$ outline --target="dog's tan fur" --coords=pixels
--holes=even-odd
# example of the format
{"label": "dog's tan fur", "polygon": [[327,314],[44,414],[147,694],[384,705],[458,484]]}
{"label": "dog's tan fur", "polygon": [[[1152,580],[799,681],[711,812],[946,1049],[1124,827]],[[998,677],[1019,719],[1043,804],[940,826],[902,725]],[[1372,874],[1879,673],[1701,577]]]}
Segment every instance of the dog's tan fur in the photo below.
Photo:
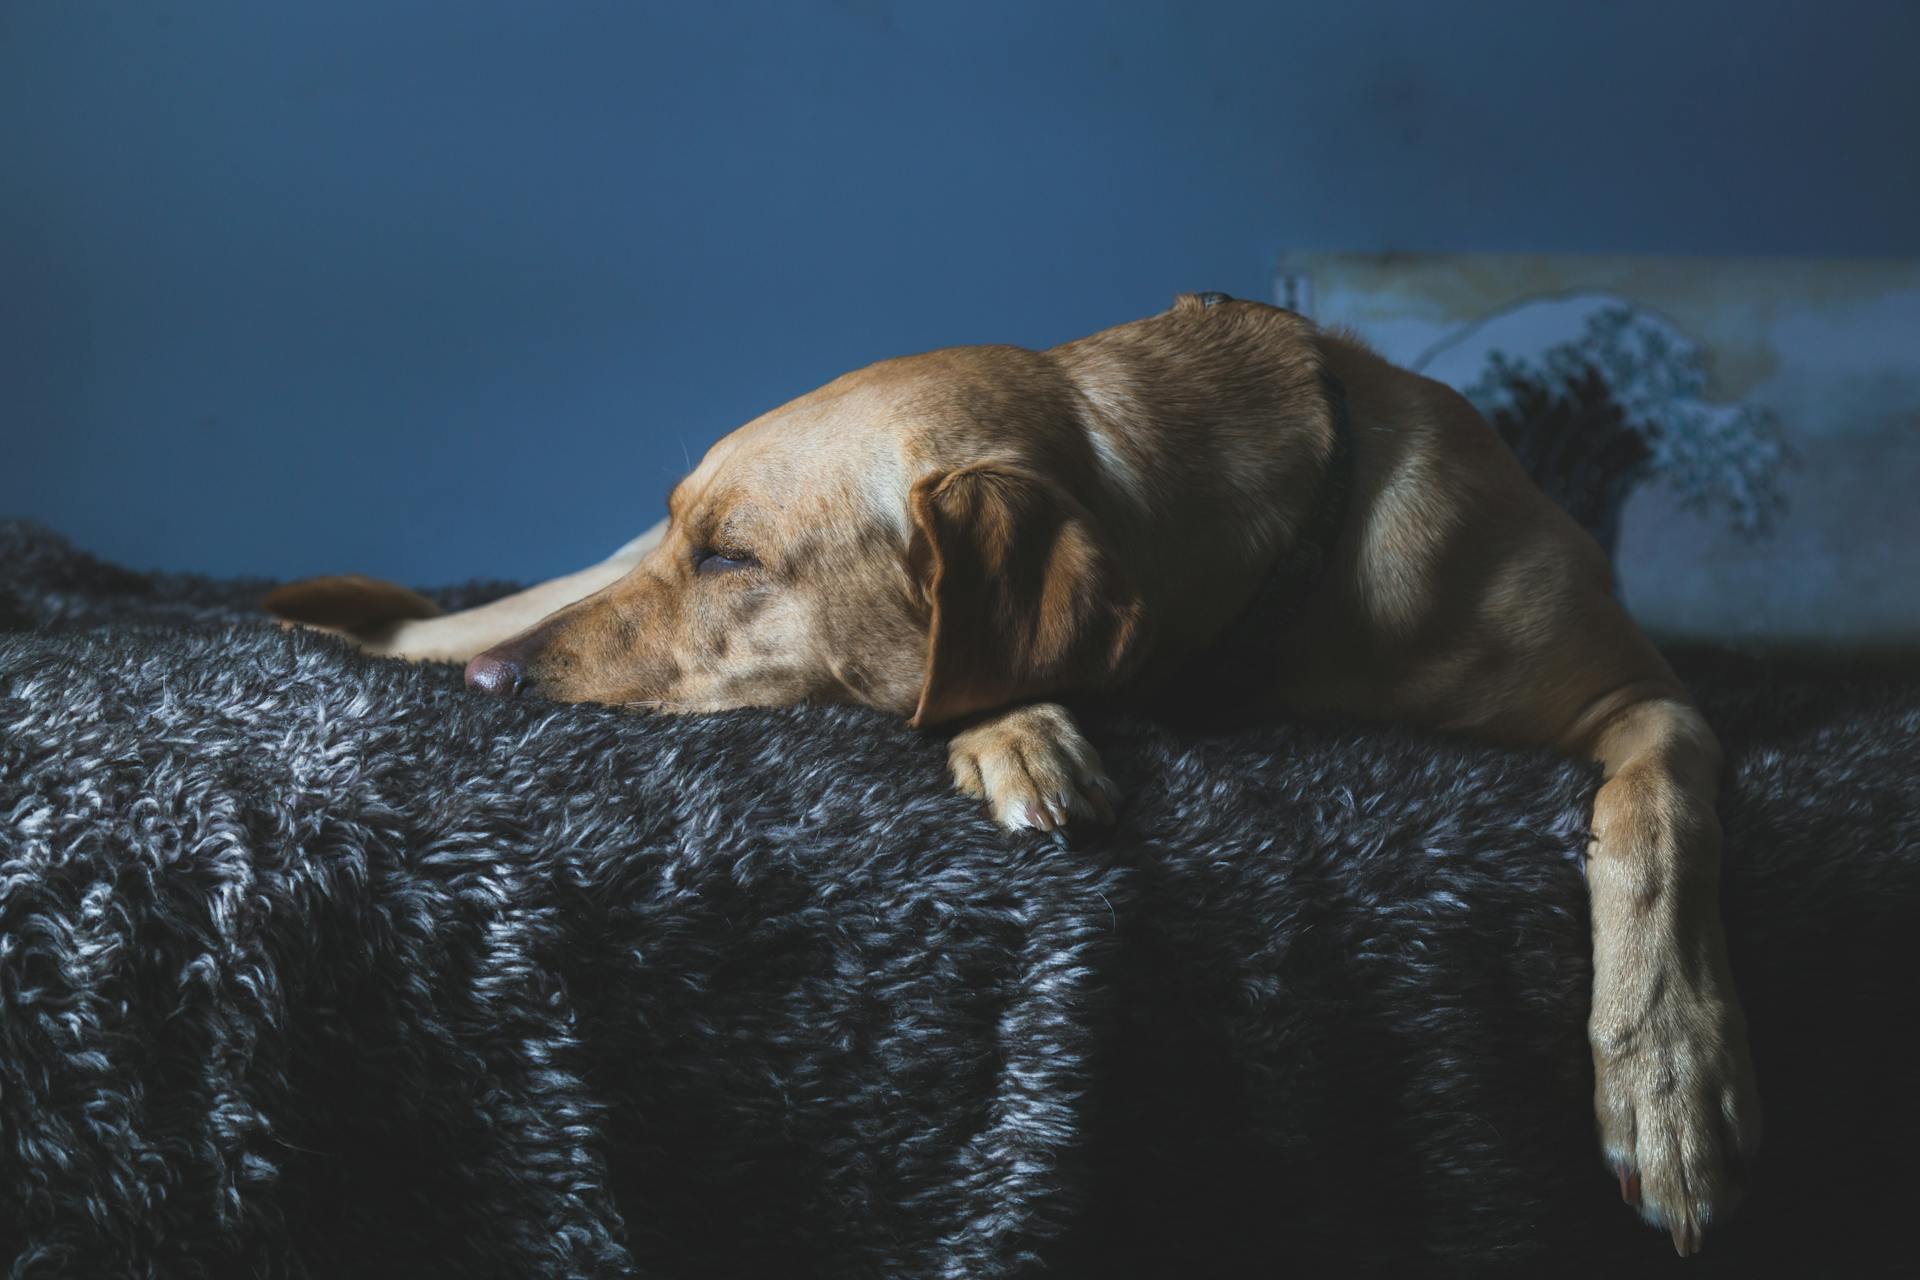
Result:
{"label": "dog's tan fur", "polygon": [[[837,380],[727,435],[673,493],[669,521],[604,564],[466,615],[401,621],[375,633],[376,650],[406,656],[511,662],[545,696],[678,712],[815,700],[863,703],[950,733],[954,779],[1007,826],[1060,827],[1071,815],[1110,820],[1114,796],[1095,752],[1056,696],[1149,692],[1171,679],[1230,623],[1301,528],[1328,466],[1335,426],[1323,373],[1346,387],[1356,463],[1351,504],[1324,580],[1245,693],[1268,710],[1321,710],[1418,723],[1509,744],[1549,745],[1603,765],[1589,866],[1595,971],[1591,1029],[1600,1140],[1626,1197],[1691,1253],[1710,1219],[1731,1204],[1760,1134],[1759,1102],[1718,918],[1717,742],[1665,663],[1612,597],[1601,551],[1538,490],[1461,397],[1289,312],[1256,304],[1180,298],[1170,311],[1043,352],[1000,347],[954,349],[877,364]],[[298,589],[279,611],[301,617]]]}

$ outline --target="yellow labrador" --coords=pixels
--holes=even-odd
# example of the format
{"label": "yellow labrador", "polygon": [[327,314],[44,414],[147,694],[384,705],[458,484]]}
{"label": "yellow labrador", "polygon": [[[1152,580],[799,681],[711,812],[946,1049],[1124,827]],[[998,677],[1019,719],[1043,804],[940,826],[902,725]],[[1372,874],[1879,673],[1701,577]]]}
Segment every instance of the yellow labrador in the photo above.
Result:
{"label": "yellow labrador", "polygon": [[1412,722],[1502,743],[1551,746],[1603,766],[1588,866],[1595,976],[1590,1026],[1600,1140],[1625,1198],[1690,1254],[1710,1221],[1732,1203],[1761,1133],[1760,1104],[1718,915],[1720,746],[1673,673],[1615,600],[1604,555],[1525,475],[1504,445],[1461,397],[1287,311],[1212,295],[1185,295],[1167,312],[1051,349],[961,348],[883,362],[836,380],[722,438],[671,495],[669,519],[606,562],[476,610],[438,618],[412,594],[361,579],[296,583],[269,601],[281,616],[346,628],[376,653],[464,662],[473,688],[673,712],[828,701],[866,704],[949,734],[954,779],[1006,826],[1056,828],[1073,816],[1110,820],[1113,787],[1061,697],[1188,697],[1196,670],[1228,673],[1233,698],[1266,711],[1321,710]]}

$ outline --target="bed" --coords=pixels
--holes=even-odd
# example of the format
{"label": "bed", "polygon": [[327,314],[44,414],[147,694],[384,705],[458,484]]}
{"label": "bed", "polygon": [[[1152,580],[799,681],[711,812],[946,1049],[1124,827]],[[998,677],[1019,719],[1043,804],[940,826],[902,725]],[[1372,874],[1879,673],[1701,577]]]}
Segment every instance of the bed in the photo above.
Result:
{"label": "bed", "polygon": [[[825,707],[667,719],[467,693],[453,668],[367,659],[330,637],[271,626],[252,607],[267,584],[138,573],[100,562],[43,527],[0,524],[0,1252],[24,1275],[1128,1276],[1593,1273],[1674,1263],[1668,1245],[1621,1204],[1591,1136],[1583,842],[1595,777],[1583,764],[1380,726],[1320,722],[1186,729],[1094,710],[1088,727],[1128,797],[1118,827],[1053,836],[1004,834],[949,789],[941,745],[875,713]],[[1725,912],[1770,1125],[1747,1205],[1713,1231],[1693,1273],[1893,1274],[1901,1265],[1920,1108],[1909,1085],[1920,914],[1920,688],[1909,669],[1698,651],[1672,655],[1727,744]],[[457,606],[505,589],[477,583],[437,594]]]}

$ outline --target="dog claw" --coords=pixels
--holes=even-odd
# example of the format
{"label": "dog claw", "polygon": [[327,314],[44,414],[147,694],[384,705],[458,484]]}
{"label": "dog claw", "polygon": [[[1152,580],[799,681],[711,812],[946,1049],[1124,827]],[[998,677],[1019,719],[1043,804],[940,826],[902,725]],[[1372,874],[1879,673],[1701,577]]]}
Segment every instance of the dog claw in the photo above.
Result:
{"label": "dog claw", "polygon": [[1048,704],[1033,704],[981,722],[956,734],[949,744],[950,767],[959,790],[983,802],[988,813],[1002,828],[1056,833],[1067,831],[1082,821],[1112,823],[1115,788],[1100,773],[1099,758],[1064,708]]}
{"label": "dog claw", "polygon": [[[1690,1257],[1700,1252],[1704,1241],[1704,1230],[1690,1217],[1670,1224],[1668,1228],[1670,1237],[1677,1254],[1682,1257]],[[1642,1178],[1639,1171],[1623,1164],[1613,1166],[1623,1203],[1640,1210],[1643,1200]]]}

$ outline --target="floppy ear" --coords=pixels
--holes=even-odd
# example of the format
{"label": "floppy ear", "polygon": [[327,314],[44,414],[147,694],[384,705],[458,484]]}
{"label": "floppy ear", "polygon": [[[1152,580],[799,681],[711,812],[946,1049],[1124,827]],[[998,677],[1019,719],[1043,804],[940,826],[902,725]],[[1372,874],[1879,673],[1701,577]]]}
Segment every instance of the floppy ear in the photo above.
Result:
{"label": "floppy ear", "polygon": [[341,631],[358,638],[383,625],[397,621],[438,616],[443,611],[429,599],[396,584],[360,575],[342,575],[304,579],[276,588],[260,601],[265,612],[287,621]]}
{"label": "floppy ear", "polygon": [[1146,650],[1144,604],[1105,544],[1090,514],[1070,494],[1036,474],[1000,464],[980,464],[916,481],[908,497],[913,529],[907,560],[931,610],[924,684],[912,723],[917,728],[1042,694],[1111,687],[1130,674]]}

